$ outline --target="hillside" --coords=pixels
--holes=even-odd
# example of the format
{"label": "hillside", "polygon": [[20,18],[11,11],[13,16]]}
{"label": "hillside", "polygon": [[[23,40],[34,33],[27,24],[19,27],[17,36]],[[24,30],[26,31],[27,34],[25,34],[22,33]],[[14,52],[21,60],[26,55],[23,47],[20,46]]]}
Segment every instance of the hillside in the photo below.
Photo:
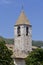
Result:
{"label": "hillside", "polygon": [[14,42],[14,40],[13,39],[9,39],[3,38],[1,35],[0,37],[0,41],[4,41],[3,40],[7,43],[5,44],[13,44]]}
{"label": "hillside", "polygon": [[[14,39],[9,39],[3,38],[1,35],[0,37],[0,41],[4,41],[3,40],[7,43],[5,44],[14,44]],[[33,46],[38,46],[39,47],[43,46],[43,41],[37,41],[33,40],[32,43]]]}
{"label": "hillside", "polygon": [[37,41],[33,40],[32,43],[33,46],[38,46],[39,47],[43,46],[43,41]]}

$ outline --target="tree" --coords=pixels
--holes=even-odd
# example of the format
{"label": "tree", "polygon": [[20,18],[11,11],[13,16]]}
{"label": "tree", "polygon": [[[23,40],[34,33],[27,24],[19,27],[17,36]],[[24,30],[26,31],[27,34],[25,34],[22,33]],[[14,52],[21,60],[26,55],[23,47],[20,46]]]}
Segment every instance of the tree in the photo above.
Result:
{"label": "tree", "polygon": [[12,57],[11,57],[13,53],[12,52],[12,51],[7,48],[5,44],[5,41],[0,41],[0,65],[14,65],[13,62],[13,61]]}
{"label": "tree", "polygon": [[35,50],[30,53],[29,54],[25,60],[26,61],[26,65],[43,65],[43,49],[37,49]]}

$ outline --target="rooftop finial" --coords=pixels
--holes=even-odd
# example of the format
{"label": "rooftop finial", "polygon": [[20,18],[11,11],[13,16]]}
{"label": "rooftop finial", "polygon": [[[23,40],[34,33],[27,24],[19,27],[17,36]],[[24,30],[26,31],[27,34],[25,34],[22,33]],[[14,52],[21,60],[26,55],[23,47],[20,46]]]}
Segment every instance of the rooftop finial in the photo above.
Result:
{"label": "rooftop finial", "polygon": [[24,9],[22,4],[22,11]]}
{"label": "rooftop finial", "polygon": [[22,1],[22,12],[24,10],[23,1],[23,0]]}

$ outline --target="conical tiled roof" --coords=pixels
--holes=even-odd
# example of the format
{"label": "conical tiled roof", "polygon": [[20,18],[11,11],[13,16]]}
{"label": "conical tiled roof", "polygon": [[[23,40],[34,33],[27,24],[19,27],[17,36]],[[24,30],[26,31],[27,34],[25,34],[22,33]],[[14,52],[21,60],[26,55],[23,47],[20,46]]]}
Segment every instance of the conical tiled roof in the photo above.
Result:
{"label": "conical tiled roof", "polygon": [[25,24],[31,25],[30,24],[30,23],[25,14],[24,11],[22,11],[17,21],[16,20],[16,25]]}

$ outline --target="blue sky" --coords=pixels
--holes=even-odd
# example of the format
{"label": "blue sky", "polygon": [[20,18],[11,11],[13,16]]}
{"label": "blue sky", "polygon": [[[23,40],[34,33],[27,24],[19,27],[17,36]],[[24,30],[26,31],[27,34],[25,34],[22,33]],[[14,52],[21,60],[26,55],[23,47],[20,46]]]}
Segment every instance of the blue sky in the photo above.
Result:
{"label": "blue sky", "polygon": [[14,23],[15,25],[17,18],[18,20],[18,16],[19,16],[22,9],[22,1],[23,1],[24,11],[27,17],[30,21],[32,25],[32,39],[35,40],[43,40],[43,0],[4,0],[0,0],[0,36],[2,36],[6,38],[14,38]]}

